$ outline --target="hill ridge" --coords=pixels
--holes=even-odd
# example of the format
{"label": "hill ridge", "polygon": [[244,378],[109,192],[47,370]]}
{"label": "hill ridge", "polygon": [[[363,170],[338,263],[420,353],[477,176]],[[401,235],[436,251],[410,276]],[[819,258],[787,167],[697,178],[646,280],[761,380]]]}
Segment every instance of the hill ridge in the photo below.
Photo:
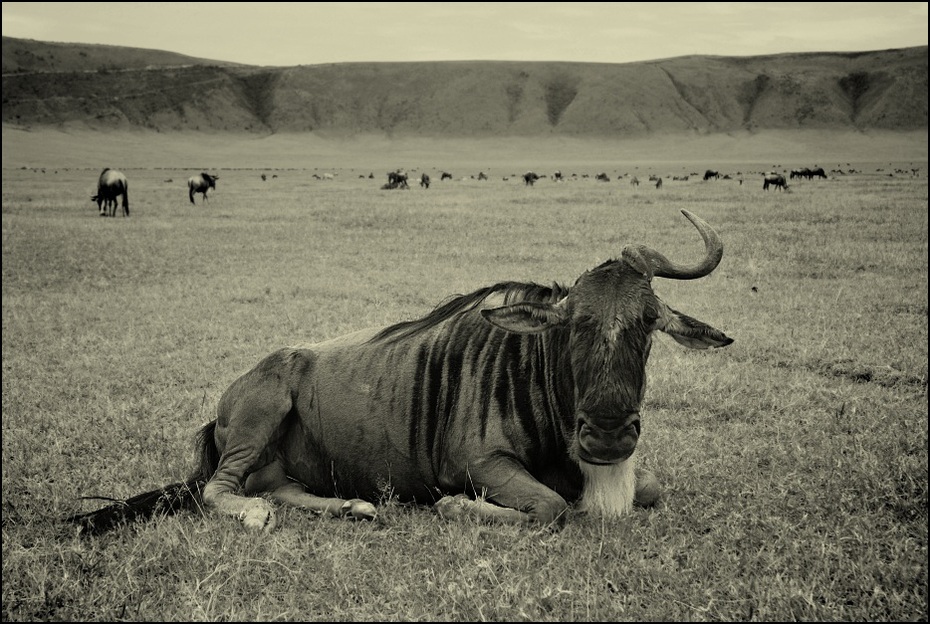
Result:
{"label": "hill ridge", "polygon": [[160,132],[318,133],[325,136],[369,135],[438,137],[640,137],[655,134],[705,134],[800,129],[913,131],[927,128],[927,46],[865,52],[825,52],[736,57],[694,55],[623,64],[543,61],[428,61],[397,63],[361,62],[279,67],[250,66],[188,57],[170,52],[80,44],[55,44],[3,37],[3,123],[27,127],[72,127],[100,130],[141,129]]}

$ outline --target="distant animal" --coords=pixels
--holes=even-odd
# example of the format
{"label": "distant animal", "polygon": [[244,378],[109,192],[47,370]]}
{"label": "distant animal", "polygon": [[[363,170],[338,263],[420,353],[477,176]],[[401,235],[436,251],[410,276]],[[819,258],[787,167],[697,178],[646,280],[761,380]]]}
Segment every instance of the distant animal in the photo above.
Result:
{"label": "distant animal", "polygon": [[553,177],[554,181],[558,181],[559,182],[563,181],[563,177],[561,171],[558,170],[554,172]]}
{"label": "distant animal", "polygon": [[420,186],[424,188],[428,189],[430,185],[430,176],[426,173],[422,173],[421,175],[420,182]]}
{"label": "distant animal", "polygon": [[633,176],[630,181],[630,184],[633,185],[637,186],[641,183],[640,182],[638,178],[639,177]]}
{"label": "distant animal", "polygon": [[443,181],[447,179],[453,179],[453,175],[450,173],[446,172],[442,172],[441,175],[441,181]]}
{"label": "distant animal", "polygon": [[532,186],[540,177],[534,172],[529,171],[523,174],[523,178],[526,185]]}
{"label": "distant animal", "polygon": [[609,182],[610,180],[609,176],[605,173],[603,172],[601,173],[600,173],[595,176],[596,180],[605,182]]}
{"label": "distant animal", "polygon": [[207,201],[207,193],[210,188],[215,189],[216,180],[220,177],[203,172],[189,178],[188,182],[190,203],[195,204],[194,194],[197,193],[202,193],[202,202]]}
{"label": "distant animal", "polygon": [[104,168],[98,178],[97,194],[91,197],[91,200],[97,203],[99,215],[115,217],[118,197],[122,196],[123,216],[128,217],[130,213],[128,195],[128,180],[122,172],[108,168]]}
{"label": "distant animal", "polygon": [[808,179],[812,179],[812,173],[810,169],[805,167],[805,168],[798,170],[792,170],[789,175],[789,179],[801,178],[803,177]]}
{"label": "distant animal", "polygon": [[381,190],[408,190],[410,189],[409,185],[403,184],[396,182],[388,182],[380,186]]}
{"label": "distant animal", "polygon": [[261,176],[262,181],[266,181],[267,179],[267,178],[266,174],[262,173]]}
{"label": "distant animal", "polygon": [[708,180],[712,178],[715,179],[719,179],[719,172],[711,170],[707,169],[709,170],[706,170],[703,178],[704,181]]}
{"label": "distant animal", "polygon": [[777,173],[772,172],[765,174],[764,178],[763,189],[768,191],[769,186],[773,186],[777,189],[783,191],[789,189],[784,176]]}
{"label": "distant animal", "polygon": [[388,184],[392,185],[395,189],[400,187],[407,188],[408,186],[408,176],[406,172],[401,170],[388,172]]}
{"label": "distant animal", "polygon": [[653,292],[653,279],[691,280],[710,274],[722,260],[723,244],[712,227],[686,210],[681,211],[704,240],[704,256],[692,265],[678,264],[645,245],[626,245],[617,256],[585,272],[570,286],[503,281],[447,300],[425,316],[386,327],[363,330],[320,343],[277,349],[233,382],[220,397],[215,418],[199,432],[200,467],[185,481],[69,518],[84,531],[98,534],[127,520],[173,512],[202,502],[206,510],[239,520],[249,530],[270,531],[277,525],[276,502],[327,515],[373,520],[385,491],[402,503],[433,504],[443,517],[465,515],[498,522],[551,526],[562,523],[571,503],[607,519],[627,514],[634,504],[651,505],[660,496],[655,476],[634,466],[645,393],[647,362],[655,331],[664,332],[688,349],[724,348],[734,341],[718,329],[669,307]]}
{"label": "distant animal", "polygon": [[487,180],[488,178],[486,174],[482,171],[483,172],[479,172],[477,180]]}
{"label": "distant animal", "polygon": [[828,177],[827,176],[823,168],[818,167],[810,170],[810,178],[817,177],[825,179]]}
{"label": "distant animal", "polygon": [[662,187],[663,181],[661,177],[660,177],[656,179],[655,186],[658,189]]}

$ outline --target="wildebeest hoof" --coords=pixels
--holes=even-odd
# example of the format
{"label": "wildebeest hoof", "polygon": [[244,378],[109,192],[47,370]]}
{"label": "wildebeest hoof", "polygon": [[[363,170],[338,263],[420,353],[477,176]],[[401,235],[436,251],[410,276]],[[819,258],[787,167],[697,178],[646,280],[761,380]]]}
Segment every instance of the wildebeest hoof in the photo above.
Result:
{"label": "wildebeest hoof", "polygon": [[636,485],[634,497],[634,502],[637,506],[644,507],[651,507],[657,503],[661,495],[661,487],[656,477],[651,471],[643,469],[636,469]]}
{"label": "wildebeest hoof", "polygon": [[272,531],[276,525],[276,515],[274,507],[267,501],[263,499],[252,499],[249,507],[239,513],[238,517],[245,528],[255,531]]}
{"label": "wildebeest hoof", "polygon": [[454,496],[445,496],[435,503],[434,507],[442,518],[458,517],[464,515],[467,511],[467,507],[470,500],[467,495],[461,494]]}
{"label": "wildebeest hoof", "polygon": [[359,499],[351,499],[342,504],[340,516],[355,520],[371,520],[375,519],[377,512],[376,507],[372,504],[366,501]]}

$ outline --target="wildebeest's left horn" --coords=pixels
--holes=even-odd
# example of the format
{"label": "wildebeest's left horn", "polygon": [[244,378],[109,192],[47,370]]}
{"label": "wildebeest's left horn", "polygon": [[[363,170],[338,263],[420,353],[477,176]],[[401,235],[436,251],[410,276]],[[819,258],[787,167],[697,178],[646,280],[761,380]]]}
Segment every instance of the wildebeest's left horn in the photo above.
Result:
{"label": "wildebeest's left horn", "polygon": [[685,266],[674,263],[669,260],[662,254],[648,247],[640,245],[627,247],[623,251],[624,255],[634,255],[647,262],[654,277],[660,277],[672,279],[687,280],[701,278],[711,273],[718,265],[722,258],[723,252],[723,245],[717,233],[703,220],[686,210],[681,210],[682,214],[691,221],[698,230],[705,243],[705,255],[702,261],[694,266]]}

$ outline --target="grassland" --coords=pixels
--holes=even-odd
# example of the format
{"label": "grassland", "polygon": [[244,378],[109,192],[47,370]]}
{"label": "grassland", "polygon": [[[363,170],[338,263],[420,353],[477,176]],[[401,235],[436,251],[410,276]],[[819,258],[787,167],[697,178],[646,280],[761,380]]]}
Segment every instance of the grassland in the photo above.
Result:
{"label": "grassland", "polygon": [[[841,163],[854,173],[795,183],[789,193],[763,192],[755,172],[786,160],[705,162],[744,179],[671,181],[671,176],[705,169],[696,162],[611,160],[580,148],[560,160],[563,174],[608,172],[612,182],[540,180],[533,188],[504,176],[559,159],[550,142],[536,151],[488,154],[485,143],[431,144],[429,158],[412,148],[389,163],[362,149],[350,159],[307,149],[298,165],[277,153],[231,149],[217,140],[182,166],[166,151],[107,152],[109,138],[87,145],[85,156],[50,140],[7,147],[5,131],[2,207],[2,620],[413,620],[661,620],[926,620],[928,535],[927,282],[928,271],[927,163],[879,161],[873,152]],[[657,281],[656,290],[670,306],[715,325],[736,339],[727,349],[695,353],[660,337],[652,350],[639,460],[657,474],[666,491],[660,506],[612,523],[574,513],[560,532],[441,520],[428,508],[409,508],[387,500],[378,522],[353,524],[282,510],[280,528],[270,535],[247,534],[234,520],[191,514],[160,518],[95,539],[80,538],[61,518],[103,504],[81,496],[126,497],[184,477],[192,465],[192,438],[228,384],[272,349],[421,315],[447,296],[504,279],[569,282],[631,241],[651,245],[684,262],[700,256],[701,246],[679,209],[692,210],[718,228],[727,248],[719,270],[698,282]],[[101,167],[128,160],[132,217],[101,220],[89,200]],[[435,181],[429,190],[380,191],[385,170],[421,164]],[[201,168],[221,175],[207,204],[189,205],[184,180]],[[439,168],[473,176],[492,157],[491,179],[439,181]],[[887,174],[899,167],[921,167],[918,177]],[[800,165],[837,166],[811,153]],[[660,191],[645,182],[650,172],[666,178]],[[621,175],[636,174],[644,183],[635,188]]]}

